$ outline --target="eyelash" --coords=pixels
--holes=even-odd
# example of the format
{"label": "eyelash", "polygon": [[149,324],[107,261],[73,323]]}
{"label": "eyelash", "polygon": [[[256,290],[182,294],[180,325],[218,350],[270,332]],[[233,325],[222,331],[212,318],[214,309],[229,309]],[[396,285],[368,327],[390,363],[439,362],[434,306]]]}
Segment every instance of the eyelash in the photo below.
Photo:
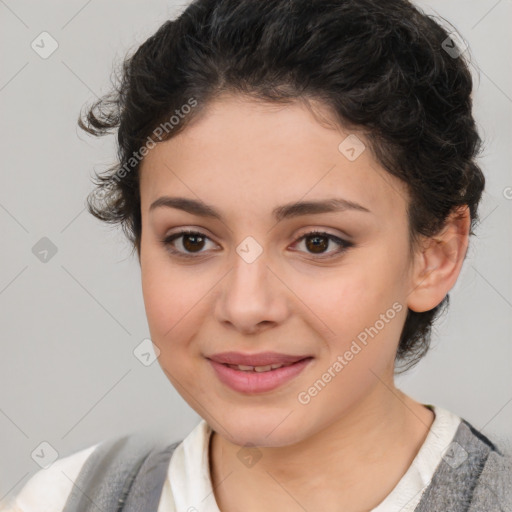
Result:
{"label": "eyelash", "polygon": [[[298,238],[294,245],[307,238],[318,236],[324,237],[340,246],[340,248],[333,254],[326,256],[310,254],[314,256],[315,259],[329,259],[337,256],[343,253],[354,245],[353,243],[342,239],[329,233],[315,230],[305,234]],[[193,253],[184,253],[177,250],[171,245],[173,241],[187,235],[198,235],[206,239],[210,238],[200,232],[191,230],[182,230],[163,238],[161,242],[168,251],[172,254],[182,258],[196,258],[200,257],[201,253],[191,254]]]}

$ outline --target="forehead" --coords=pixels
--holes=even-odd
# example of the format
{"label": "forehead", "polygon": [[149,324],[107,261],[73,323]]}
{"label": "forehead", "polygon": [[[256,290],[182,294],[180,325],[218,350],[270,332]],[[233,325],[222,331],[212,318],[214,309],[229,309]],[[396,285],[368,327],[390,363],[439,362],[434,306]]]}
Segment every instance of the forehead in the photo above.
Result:
{"label": "forehead", "polygon": [[[301,103],[277,105],[237,96],[224,96],[209,104],[200,117],[176,136],[155,146],[145,157],[140,167],[141,207],[143,213],[148,211],[150,204],[162,195],[183,196],[214,204],[228,215],[238,215],[242,211],[259,215],[269,215],[274,206],[294,201],[340,197],[363,205],[377,215],[394,215],[405,212],[407,197],[405,184],[385,171],[375,160],[364,137],[358,133],[352,133],[335,124],[326,108],[316,103],[314,113]],[[344,150],[348,142],[359,139],[366,147],[356,159],[348,159]],[[324,124],[323,119],[331,120],[331,126]]]}

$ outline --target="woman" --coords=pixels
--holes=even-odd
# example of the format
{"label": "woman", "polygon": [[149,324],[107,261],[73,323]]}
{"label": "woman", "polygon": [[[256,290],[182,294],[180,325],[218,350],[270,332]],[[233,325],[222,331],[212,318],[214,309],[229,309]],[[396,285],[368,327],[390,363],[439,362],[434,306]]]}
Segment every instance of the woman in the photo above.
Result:
{"label": "woman", "polygon": [[[90,212],[104,221],[120,223],[138,254],[147,319],[160,365],[174,387],[203,420],[182,442],[153,453],[162,455],[158,463],[117,464],[128,471],[116,485],[125,490],[122,500],[106,489],[114,473],[102,473],[102,485],[83,476],[101,474],[91,462],[99,444],[60,460],[31,479],[12,505],[20,510],[119,510],[109,503],[127,503],[126,508],[165,511],[345,511],[504,510],[512,505],[510,461],[498,446],[453,412],[414,400],[394,386],[394,375],[417,364],[429,348],[431,325],[447,303],[463,264],[485,182],[475,159],[481,146],[471,110],[472,79],[457,38],[405,0],[315,0],[194,0],[176,20],[167,22],[126,61],[118,88],[95,104],[78,124],[94,136],[118,130],[119,163],[100,177],[89,203]],[[116,457],[119,445],[112,445],[105,460]],[[142,472],[147,483],[133,486]]]}

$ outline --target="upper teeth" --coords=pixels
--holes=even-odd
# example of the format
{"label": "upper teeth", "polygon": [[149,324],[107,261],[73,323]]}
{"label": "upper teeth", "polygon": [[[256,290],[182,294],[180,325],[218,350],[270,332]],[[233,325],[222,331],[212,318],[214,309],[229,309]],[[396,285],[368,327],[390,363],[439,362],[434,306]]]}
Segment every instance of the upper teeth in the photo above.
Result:
{"label": "upper teeth", "polygon": [[[263,372],[279,368],[283,366],[287,366],[290,364],[271,364],[273,365],[260,366],[238,365],[227,365],[235,369],[237,369],[243,371],[250,371]],[[289,363],[292,364],[294,363]]]}

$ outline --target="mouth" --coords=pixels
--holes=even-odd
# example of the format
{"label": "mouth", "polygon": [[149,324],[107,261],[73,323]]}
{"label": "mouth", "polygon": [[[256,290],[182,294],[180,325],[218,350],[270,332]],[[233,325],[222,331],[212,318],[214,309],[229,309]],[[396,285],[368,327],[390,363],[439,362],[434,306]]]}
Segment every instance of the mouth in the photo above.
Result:
{"label": "mouth", "polygon": [[215,371],[216,376],[223,384],[240,393],[253,394],[271,391],[283,385],[299,375],[311,362],[315,358],[311,357],[306,357],[290,363],[277,363],[257,366],[236,364],[222,363],[209,359],[208,360]]}
{"label": "mouth", "polygon": [[270,351],[261,352],[252,354],[242,352],[230,351],[213,354],[205,357],[219,363],[236,366],[251,367],[247,369],[276,365],[288,365],[299,361],[306,358],[311,357],[310,354],[294,355]]}
{"label": "mouth", "polygon": [[292,363],[285,364],[283,363],[278,363],[274,364],[257,366],[245,365],[238,365],[225,363],[221,363],[230,368],[241,371],[246,372],[256,372],[261,373],[275,370],[280,368],[285,367],[291,366],[308,358],[304,358]]}

